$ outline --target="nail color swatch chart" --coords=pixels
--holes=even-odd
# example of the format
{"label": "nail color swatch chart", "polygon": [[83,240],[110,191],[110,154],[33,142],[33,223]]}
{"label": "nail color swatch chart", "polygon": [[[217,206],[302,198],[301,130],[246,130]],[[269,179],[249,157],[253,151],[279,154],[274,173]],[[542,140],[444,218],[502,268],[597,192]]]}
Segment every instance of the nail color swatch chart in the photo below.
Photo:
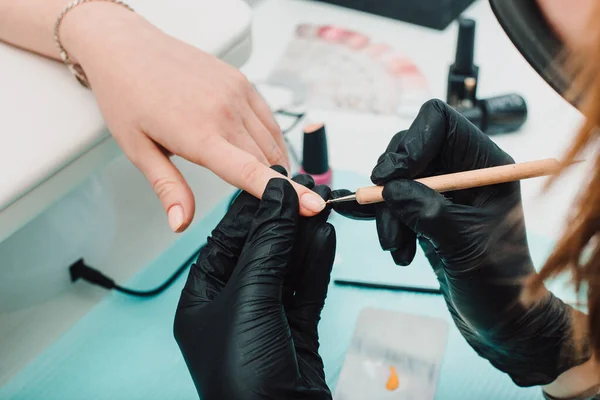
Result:
{"label": "nail color swatch chart", "polygon": [[285,87],[293,92],[293,106],[304,106],[324,109],[371,113],[381,115],[412,115],[430,96],[428,85],[422,73],[412,60],[398,52],[390,45],[374,41],[367,36],[360,33],[329,25],[320,25],[302,24],[297,27],[295,35],[281,58],[265,83]]}

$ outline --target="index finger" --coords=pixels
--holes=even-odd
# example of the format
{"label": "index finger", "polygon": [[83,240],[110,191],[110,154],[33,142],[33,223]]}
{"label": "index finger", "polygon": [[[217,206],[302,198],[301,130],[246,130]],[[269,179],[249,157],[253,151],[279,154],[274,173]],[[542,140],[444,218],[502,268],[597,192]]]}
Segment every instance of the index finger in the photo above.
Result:
{"label": "index finger", "polygon": [[283,178],[291,182],[298,195],[300,202],[300,213],[304,216],[313,216],[325,209],[325,201],[317,194],[305,187],[294,182],[290,179],[259,162],[254,156],[236,147],[221,137],[217,137],[211,144],[211,148],[204,152],[201,157],[202,164],[229,183],[261,199],[269,181],[274,178]]}
{"label": "index finger", "polygon": [[254,86],[249,96],[249,103],[256,115],[267,129],[270,133],[277,144],[284,158],[284,162],[286,163],[285,168],[289,168],[289,158],[286,144],[281,129],[268,105]]}

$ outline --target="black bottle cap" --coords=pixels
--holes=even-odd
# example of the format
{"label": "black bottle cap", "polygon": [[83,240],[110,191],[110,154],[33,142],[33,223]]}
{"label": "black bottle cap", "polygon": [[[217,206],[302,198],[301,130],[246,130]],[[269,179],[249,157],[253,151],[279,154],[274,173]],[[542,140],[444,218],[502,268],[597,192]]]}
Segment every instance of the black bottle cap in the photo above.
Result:
{"label": "black bottle cap", "polygon": [[485,133],[490,135],[515,132],[526,122],[528,114],[527,105],[523,97],[517,94],[510,94],[484,99],[478,100],[474,107],[457,107],[456,109],[471,122]]}
{"label": "black bottle cap", "polygon": [[326,132],[324,124],[319,124],[308,125],[304,130],[303,155],[302,167],[306,173],[316,175],[325,173],[329,170],[328,155]]}
{"label": "black bottle cap", "polygon": [[519,94],[510,94],[489,98],[481,101],[484,112],[486,116],[486,128],[484,131],[488,134],[496,134],[513,132],[519,129],[527,120],[528,113],[526,101]]}
{"label": "black bottle cap", "polygon": [[476,24],[474,20],[462,18],[459,21],[459,28],[455,62],[454,64],[454,68],[457,73],[468,74],[472,74],[474,63],[475,32]]}

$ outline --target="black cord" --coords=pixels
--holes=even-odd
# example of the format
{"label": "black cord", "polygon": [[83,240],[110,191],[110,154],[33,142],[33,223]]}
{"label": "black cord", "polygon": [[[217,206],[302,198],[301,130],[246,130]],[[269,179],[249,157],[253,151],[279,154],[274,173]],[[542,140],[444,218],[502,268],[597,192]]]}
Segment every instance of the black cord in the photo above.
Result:
{"label": "black cord", "polygon": [[336,285],[362,288],[373,289],[380,289],[385,290],[406,292],[413,293],[419,293],[440,295],[442,294],[441,290],[437,288],[433,288],[414,286],[383,284],[375,283],[344,280],[337,279],[333,281]]}
{"label": "black cord", "polygon": [[82,258],[69,267],[72,282],[82,279],[89,283],[102,287],[109,290],[113,290],[129,295],[137,297],[153,297],[163,292],[172,285],[191,264],[201,251],[207,245],[205,244],[190,257],[163,283],[159,286],[151,290],[139,290],[127,288],[116,284],[113,279],[105,275],[99,271],[85,264]]}
{"label": "black cord", "polygon": [[174,281],[178,279],[181,274],[185,271],[198,256],[199,254],[206,245],[206,243],[200,247],[201,248],[190,257],[175,271],[171,277],[167,279],[164,283],[154,289],[146,291],[143,291],[126,288],[115,284],[114,289],[119,292],[133,296],[142,297],[153,297],[161,293],[173,284]]}
{"label": "black cord", "polygon": [[[172,285],[193,262],[198,256],[202,250],[206,246],[206,242],[192,255],[163,283],[159,286],[151,290],[139,290],[127,288],[116,284],[114,280],[101,272],[85,264],[84,260],[80,259],[69,267],[71,281],[74,282],[81,279],[87,282],[104,288],[110,290],[115,290],[121,293],[137,297],[144,297],[146,298],[153,297],[163,292]],[[237,190],[232,197],[227,208],[229,209],[235,200],[241,192],[241,190]]]}
{"label": "black cord", "polygon": [[284,109],[280,109],[275,111],[274,110],[274,114],[280,114],[286,116],[295,118],[294,122],[286,129],[282,131],[282,134],[285,135],[293,130],[301,121],[305,116],[305,112],[292,112]]}

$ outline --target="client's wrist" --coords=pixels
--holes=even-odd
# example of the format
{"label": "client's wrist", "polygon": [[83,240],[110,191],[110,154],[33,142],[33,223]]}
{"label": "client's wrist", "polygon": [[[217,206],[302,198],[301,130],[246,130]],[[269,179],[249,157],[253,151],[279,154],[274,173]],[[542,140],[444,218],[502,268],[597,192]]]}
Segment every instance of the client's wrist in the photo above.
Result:
{"label": "client's wrist", "polygon": [[89,1],[81,4],[69,11],[64,17],[59,30],[60,40],[73,62],[80,63],[84,67],[96,56],[102,57],[110,53],[111,48],[120,40],[126,40],[126,33],[148,23],[138,14],[119,4],[107,1]]}

